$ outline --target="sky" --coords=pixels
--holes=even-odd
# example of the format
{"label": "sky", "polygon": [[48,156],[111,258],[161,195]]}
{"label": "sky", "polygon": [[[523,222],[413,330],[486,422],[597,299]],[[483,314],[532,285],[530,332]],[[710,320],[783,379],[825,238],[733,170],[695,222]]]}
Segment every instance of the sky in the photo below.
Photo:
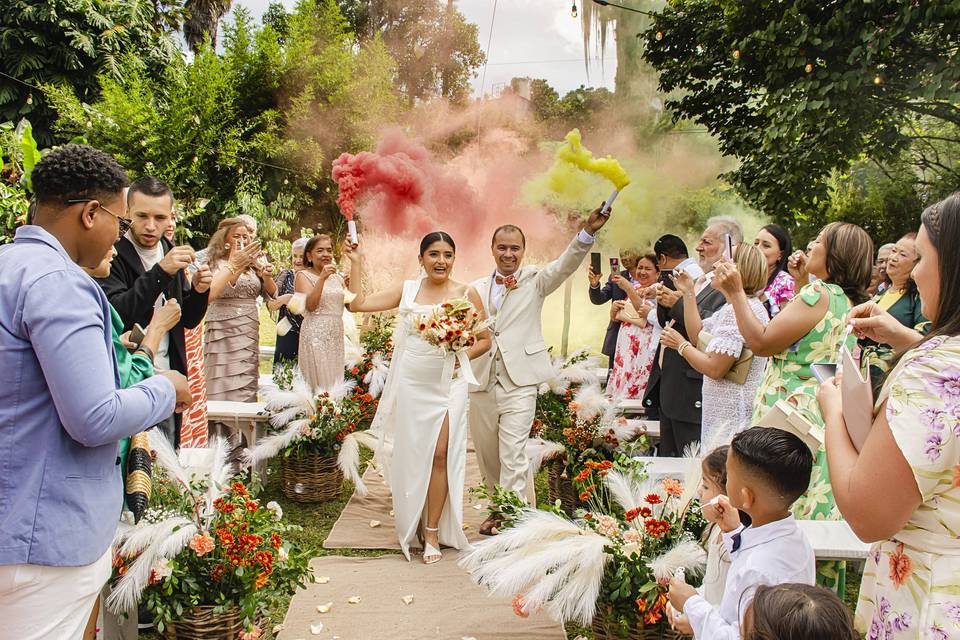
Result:
{"label": "sky", "polygon": [[[601,64],[595,53],[591,63],[589,77],[584,64],[581,25],[580,20],[571,17],[571,0],[497,0],[495,18],[493,12],[495,0],[456,0],[455,4],[468,21],[478,25],[480,47],[486,51],[489,42],[489,54],[485,80],[482,66],[473,80],[474,93],[478,95],[483,83],[483,93],[489,94],[508,84],[513,77],[522,76],[546,79],[561,95],[582,85],[613,88],[616,66],[613,44],[609,42],[605,61]],[[258,21],[271,0],[235,0],[234,5],[246,6]],[[296,0],[281,0],[288,7],[292,7]],[[491,39],[491,21],[493,17],[493,34]],[[584,0],[576,0],[579,8]]]}

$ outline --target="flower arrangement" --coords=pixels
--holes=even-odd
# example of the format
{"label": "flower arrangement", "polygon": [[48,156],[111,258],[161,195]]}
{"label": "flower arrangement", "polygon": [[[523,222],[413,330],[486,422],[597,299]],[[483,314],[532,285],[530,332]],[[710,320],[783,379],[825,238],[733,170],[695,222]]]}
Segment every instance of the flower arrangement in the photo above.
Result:
{"label": "flower arrangement", "polygon": [[354,381],[356,388],[362,390],[373,398],[373,402],[368,405],[361,422],[369,426],[376,412],[379,397],[385,386],[393,351],[392,334],[392,319],[379,314],[372,317],[372,326],[360,336],[360,342],[352,356],[347,358],[345,369],[345,378]]}
{"label": "flower arrangement", "polygon": [[198,607],[213,607],[218,614],[236,608],[247,638],[260,637],[259,622],[269,618],[270,611],[313,578],[308,569],[309,555],[293,548],[286,535],[297,527],[284,523],[279,504],[263,505],[243,482],[229,480],[233,472],[226,441],[215,438],[205,461],[194,467],[184,467],[163,435],[154,429],[147,433],[158,460],[158,482],[148,510],[136,526],[120,526],[115,541],[113,590],[106,604],[117,613],[134,611],[141,600],[153,614],[158,631],[178,622]]}
{"label": "flower arrangement", "polygon": [[660,632],[666,629],[667,581],[682,568],[688,580],[703,573],[705,553],[697,541],[704,525],[695,508],[683,500],[687,494],[679,480],[655,482],[648,478],[643,463],[620,453],[611,461],[589,462],[574,482],[586,493],[587,508],[578,510],[572,519],[551,511],[526,509],[498,537],[479,543],[460,563],[471,572],[473,579],[497,594],[514,597],[514,608],[520,615],[543,609],[560,622],[571,621],[586,625],[602,621],[603,634],[626,637],[639,629]]}
{"label": "flower arrangement", "polygon": [[425,341],[440,348],[445,353],[457,353],[474,345],[478,335],[490,325],[490,320],[481,321],[479,313],[470,301],[464,298],[450,300],[436,307],[428,314],[415,315],[412,320],[414,328]]}

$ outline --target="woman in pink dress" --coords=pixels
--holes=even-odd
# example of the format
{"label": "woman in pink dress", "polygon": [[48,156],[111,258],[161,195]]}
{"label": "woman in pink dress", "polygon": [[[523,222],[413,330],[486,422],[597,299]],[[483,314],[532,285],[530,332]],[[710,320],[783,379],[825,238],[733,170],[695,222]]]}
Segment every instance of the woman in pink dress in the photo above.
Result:
{"label": "woman in pink dress", "polygon": [[649,319],[650,314],[655,312],[655,305],[649,298],[660,275],[656,255],[644,254],[639,259],[633,275],[635,284],[616,274],[610,279],[627,293],[627,300],[614,302],[611,309],[612,319],[622,319],[622,325],[619,333],[612,372],[607,385],[607,393],[612,397],[622,399],[639,399],[643,397],[652,368],[659,338],[659,324]]}
{"label": "woman in pink dress", "polygon": [[333,239],[324,233],[311,238],[304,249],[304,268],[295,275],[295,291],[306,296],[305,309],[300,331],[299,354],[299,367],[306,382],[314,389],[328,389],[343,380],[345,362],[343,317],[346,286],[344,277],[336,270]]}

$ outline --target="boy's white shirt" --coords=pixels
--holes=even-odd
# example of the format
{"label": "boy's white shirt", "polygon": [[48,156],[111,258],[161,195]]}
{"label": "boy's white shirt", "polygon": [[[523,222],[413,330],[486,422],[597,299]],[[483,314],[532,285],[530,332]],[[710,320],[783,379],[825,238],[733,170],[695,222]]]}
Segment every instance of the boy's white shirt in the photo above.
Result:
{"label": "boy's white shirt", "polygon": [[[685,603],[683,612],[688,618],[697,640],[740,640],[740,622],[758,586],[791,583],[815,584],[815,555],[809,542],[792,516],[757,528],[743,527],[722,536],[731,558],[731,565],[727,575],[725,591],[719,607],[713,607],[700,595],[693,596]],[[733,538],[739,532],[742,543],[737,551],[733,551]]]}

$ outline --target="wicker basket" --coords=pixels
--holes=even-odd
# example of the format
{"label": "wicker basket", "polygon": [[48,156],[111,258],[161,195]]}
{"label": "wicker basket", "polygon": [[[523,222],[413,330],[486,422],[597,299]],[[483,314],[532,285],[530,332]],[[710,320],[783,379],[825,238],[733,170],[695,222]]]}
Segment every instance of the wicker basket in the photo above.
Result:
{"label": "wicker basket", "polygon": [[648,627],[642,625],[642,621],[638,619],[638,624],[625,635],[615,620],[608,618],[608,611],[603,606],[599,606],[592,622],[592,630],[596,640],[678,640],[683,637],[678,635],[667,626],[662,624]]}
{"label": "wicker basket", "polygon": [[562,510],[569,516],[572,516],[575,510],[585,505],[579,499],[579,495],[571,480],[564,473],[564,465],[563,461],[550,462],[548,468],[548,497],[551,504],[556,502],[556,500],[560,500]]}
{"label": "wicker basket", "polygon": [[335,457],[323,457],[317,454],[308,453],[297,456],[293,455],[281,458],[282,491],[285,497],[295,502],[310,503],[320,502],[338,498],[342,488],[343,478]]}
{"label": "wicker basket", "polygon": [[243,629],[243,624],[237,608],[232,607],[222,612],[216,613],[213,606],[199,606],[184,612],[180,620],[172,621],[165,629],[165,640],[236,640]]}

